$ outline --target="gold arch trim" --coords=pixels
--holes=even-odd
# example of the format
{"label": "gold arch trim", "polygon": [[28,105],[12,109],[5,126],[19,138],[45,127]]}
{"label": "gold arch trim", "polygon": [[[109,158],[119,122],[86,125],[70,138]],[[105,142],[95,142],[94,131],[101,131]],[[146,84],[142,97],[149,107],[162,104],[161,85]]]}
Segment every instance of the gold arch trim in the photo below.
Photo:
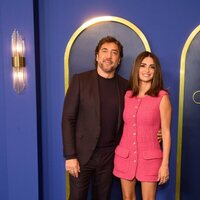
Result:
{"label": "gold arch trim", "polygon": [[[98,23],[111,21],[120,23],[125,25],[134,31],[139,36],[143,43],[145,48],[147,51],[151,51],[150,47],[146,38],[140,29],[136,26],[130,22],[122,18],[113,16],[102,16],[100,17],[92,18],[81,25],[74,33],[71,37],[66,47],[64,58],[64,82],[65,94],[69,86],[69,59],[70,51],[74,42],[79,35],[86,29],[91,26]],[[67,193],[66,198],[67,200],[69,196],[69,176],[67,173],[66,180],[66,189]]]}
{"label": "gold arch trim", "polygon": [[71,37],[66,47],[64,58],[64,71],[65,89],[65,93],[68,88],[69,84],[69,57],[71,48],[74,42],[81,32],[85,30],[87,28],[93,25],[98,23],[103,22],[111,21],[120,23],[125,25],[136,32],[137,35],[139,36],[143,43],[145,48],[147,51],[151,51],[150,48],[150,47],[146,38],[140,29],[132,23],[122,18],[113,16],[103,16],[99,17],[93,18],[92,19],[87,21],[80,26],[74,33]]}
{"label": "gold arch trim", "polygon": [[181,56],[180,67],[180,76],[179,101],[178,128],[177,148],[177,155],[176,174],[176,195],[175,199],[178,200],[180,200],[180,193],[181,175],[181,165],[182,147],[182,137],[183,119],[183,115],[184,97],[185,77],[186,58],[187,53],[192,41],[193,41],[194,37],[200,32],[200,25],[194,29],[188,38],[183,48]]}

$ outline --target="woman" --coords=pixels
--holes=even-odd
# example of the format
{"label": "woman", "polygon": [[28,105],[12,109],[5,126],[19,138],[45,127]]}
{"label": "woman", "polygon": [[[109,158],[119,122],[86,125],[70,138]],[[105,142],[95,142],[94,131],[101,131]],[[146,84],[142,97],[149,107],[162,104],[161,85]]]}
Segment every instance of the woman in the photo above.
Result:
{"label": "woman", "polygon": [[[167,91],[163,87],[163,82],[159,60],[155,54],[145,51],[138,55],[135,61],[130,80],[130,90],[127,91],[125,97],[125,106],[123,115],[124,123],[124,128],[121,140],[115,151],[114,167],[113,171],[114,175],[121,178],[121,182],[123,195],[123,199],[130,200],[135,200],[136,198],[135,190],[136,180],[141,181],[142,196],[143,200],[154,200],[156,192],[157,184],[163,184],[167,182],[169,178],[169,159],[171,139],[170,135],[171,113],[171,105]],[[162,150],[156,136],[156,135],[160,128],[162,131]]]}

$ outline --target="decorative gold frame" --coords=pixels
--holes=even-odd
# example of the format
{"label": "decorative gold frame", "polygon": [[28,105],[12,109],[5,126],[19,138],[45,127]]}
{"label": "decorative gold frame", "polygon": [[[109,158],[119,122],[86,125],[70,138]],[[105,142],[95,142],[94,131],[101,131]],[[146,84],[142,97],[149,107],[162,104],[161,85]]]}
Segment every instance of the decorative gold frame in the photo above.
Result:
{"label": "decorative gold frame", "polygon": [[[106,22],[111,21],[120,23],[125,25],[131,29],[139,36],[143,43],[145,48],[147,51],[151,51],[150,47],[146,38],[139,28],[130,22],[122,18],[113,16],[103,16],[99,17],[93,18],[92,19],[87,21],[78,28],[71,37],[66,47],[64,58],[64,78],[65,94],[69,86],[69,57],[71,48],[73,44],[76,39],[81,33],[83,31],[87,28],[95,24],[102,22]],[[66,182],[66,189],[67,193],[66,197],[68,200],[69,190],[69,176],[67,173]]]}
{"label": "decorative gold frame", "polygon": [[117,17],[113,16],[103,16],[101,17],[94,18],[86,22],[81,26],[77,29],[71,37],[68,43],[65,51],[64,60],[64,72],[65,88],[65,92],[68,88],[69,84],[69,57],[71,48],[74,42],[81,32],[92,25],[102,22],[106,22],[111,21],[120,23],[125,25],[132,29],[138,35],[142,41],[146,50],[151,52],[150,47],[146,38],[139,28],[130,22],[122,18]]}
{"label": "decorative gold frame", "polygon": [[184,96],[185,77],[185,74],[186,56],[188,51],[188,50],[191,43],[194,38],[200,30],[200,25],[196,27],[190,35],[187,40],[182,51],[181,57],[180,68],[180,78],[179,101],[178,128],[177,148],[177,155],[176,174],[176,194],[175,198],[176,200],[180,200],[180,192],[181,168],[181,164],[182,146],[182,137],[183,119],[183,114]]}

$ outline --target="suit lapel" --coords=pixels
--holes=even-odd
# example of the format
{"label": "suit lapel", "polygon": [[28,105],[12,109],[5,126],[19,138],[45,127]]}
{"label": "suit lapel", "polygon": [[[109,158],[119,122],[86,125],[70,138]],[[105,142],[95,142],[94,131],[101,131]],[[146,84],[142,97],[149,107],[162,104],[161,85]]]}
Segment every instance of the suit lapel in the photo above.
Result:
{"label": "suit lapel", "polygon": [[99,123],[100,121],[100,101],[99,86],[98,79],[98,75],[95,69],[92,73],[92,79],[91,83],[92,85],[91,87],[93,88],[93,92],[94,96],[92,97],[94,97],[93,101],[94,101],[95,108],[91,108],[94,109],[95,109],[97,117],[97,122],[95,123]]}
{"label": "suit lapel", "polygon": [[117,76],[117,85],[118,91],[119,107],[118,121],[117,126],[117,132],[118,132],[121,125],[123,112],[124,104],[124,92],[121,84],[120,83],[118,75]]}

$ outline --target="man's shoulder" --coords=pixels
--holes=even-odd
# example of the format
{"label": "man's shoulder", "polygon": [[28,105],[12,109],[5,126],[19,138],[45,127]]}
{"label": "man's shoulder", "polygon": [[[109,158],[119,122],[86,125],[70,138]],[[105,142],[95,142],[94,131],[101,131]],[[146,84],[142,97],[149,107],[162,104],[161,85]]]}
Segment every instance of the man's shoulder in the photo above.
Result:
{"label": "man's shoulder", "polygon": [[85,78],[92,76],[96,74],[96,70],[88,70],[90,71],[86,71],[79,73],[78,73],[73,76],[77,76],[81,78],[87,77]]}
{"label": "man's shoulder", "polygon": [[128,84],[128,80],[121,76],[122,75],[117,74],[118,80],[123,84],[127,86]]}

